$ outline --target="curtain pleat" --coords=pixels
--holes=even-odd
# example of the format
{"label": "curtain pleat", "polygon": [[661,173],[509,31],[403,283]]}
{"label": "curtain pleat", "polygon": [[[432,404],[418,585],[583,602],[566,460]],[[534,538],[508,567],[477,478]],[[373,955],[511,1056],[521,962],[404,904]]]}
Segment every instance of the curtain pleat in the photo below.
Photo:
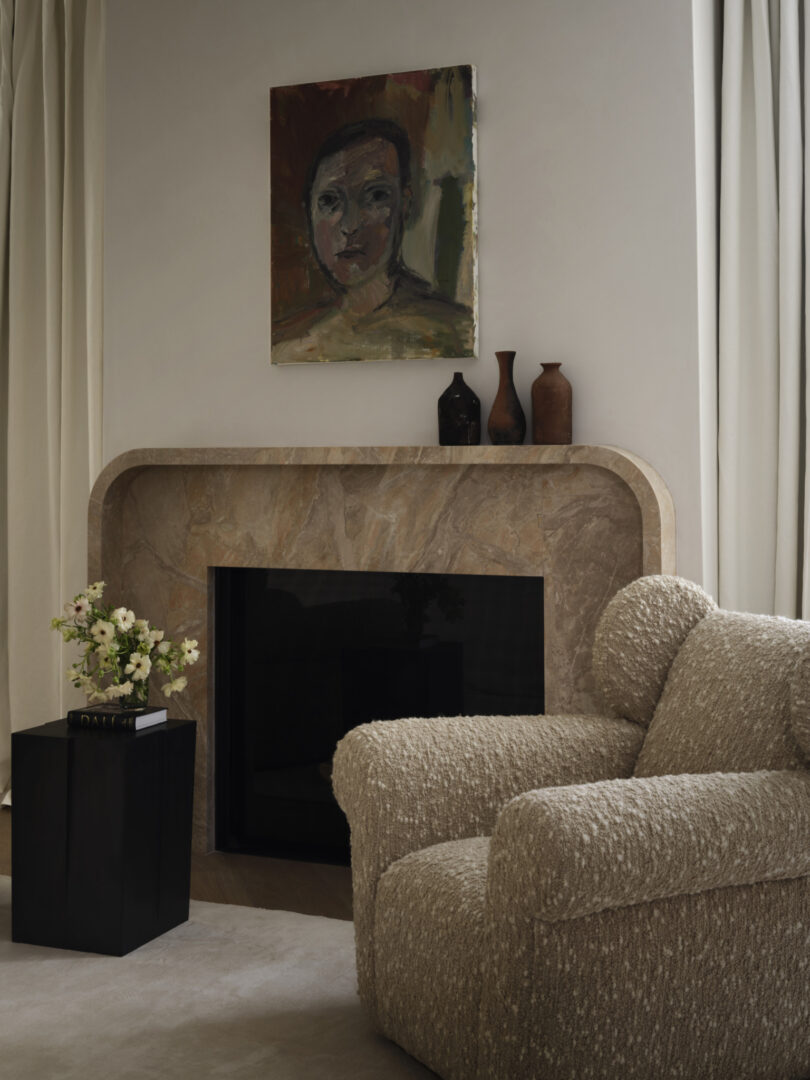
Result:
{"label": "curtain pleat", "polygon": [[721,95],[721,152],[719,226],[720,238],[720,257],[718,331],[718,594],[724,599],[734,593],[741,575],[737,546],[737,531],[732,510],[740,487],[740,468],[735,450],[736,434],[740,423],[739,384],[734,368],[740,352],[741,325],[730,313],[740,309],[742,294],[742,186],[737,179],[745,175],[743,127],[743,88],[744,48],[751,35],[745,33],[746,13],[741,4],[729,4],[724,9],[724,30]]}
{"label": "curtain pleat", "polygon": [[49,620],[86,582],[86,528],[88,495],[101,465],[101,241],[103,169],[103,0],[17,0],[12,49],[13,114],[11,119],[8,254],[8,337],[7,534],[9,718],[5,728],[23,728],[56,719],[73,699],[63,671],[67,664],[59,637],[49,631]]}
{"label": "curtain pleat", "polygon": [[[103,245],[105,85],[105,7],[102,0],[97,0],[89,9],[85,19],[81,73],[83,88],[83,122],[85,167],[82,178],[81,202],[86,211],[83,216],[85,261],[84,317],[87,357],[93,359],[86,362],[86,461],[88,493],[103,466]],[[87,509],[85,505],[83,519],[86,529]],[[82,552],[86,571],[86,550]]]}
{"label": "curtain pleat", "polygon": [[723,55],[721,102],[719,347],[718,384],[718,496],[719,600],[723,607],[795,617],[801,614],[804,551],[803,497],[805,444],[803,399],[805,334],[804,213],[803,52],[801,35],[804,31],[802,0],[729,0],[724,6]]}
{"label": "curtain pleat", "polygon": [[778,278],[779,320],[778,342],[779,406],[777,494],[774,613],[791,616],[797,615],[800,602],[800,519],[803,442],[802,420],[803,253],[803,159],[802,102],[799,26],[799,5],[797,0],[782,0],[779,34],[780,75],[778,97],[778,159],[779,163]]}
{"label": "curtain pleat", "polygon": [[12,77],[12,50],[14,15],[14,0],[0,0],[0,797],[4,794],[10,775],[10,741],[11,727],[8,682],[7,518],[7,445],[8,389],[9,301],[8,290],[10,205],[11,129],[13,102]]}
{"label": "curtain pleat", "polygon": [[52,31],[52,3],[24,3],[17,6],[14,43],[15,108],[13,116],[10,233],[10,308],[8,481],[9,628],[9,687],[13,728],[39,724],[58,715],[60,702],[59,653],[43,640],[39,624],[46,611],[61,607],[59,592],[59,482],[58,451],[61,385],[59,362],[61,339],[61,241],[62,195],[59,135],[62,108],[59,78],[53,69],[54,55],[47,42]]}
{"label": "curtain pleat", "polygon": [[[807,328],[810,323],[810,301],[808,277],[805,264],[803,287],[803,323],[804,331],[802,340],[804,367],[803,377],[804,391],[803,429],[804,445],[804,475],[801,564],[803,570],[802,579],[801,618],[810,619],[810,470],[807,466],[807,420],[810,415],[810,381],[807,377],[806,364]],[[805,13],[802,8],[802,57],[806,58],[810,53],[810,27]],[[807,79],[803,79],[803,116],[805,120],[810,114],[810,90]],[[805,252],[810,251],[810,215],[805,211],[803,235]],[[810,147],[806,138],[803,149],[804,176],[810,178]]]}

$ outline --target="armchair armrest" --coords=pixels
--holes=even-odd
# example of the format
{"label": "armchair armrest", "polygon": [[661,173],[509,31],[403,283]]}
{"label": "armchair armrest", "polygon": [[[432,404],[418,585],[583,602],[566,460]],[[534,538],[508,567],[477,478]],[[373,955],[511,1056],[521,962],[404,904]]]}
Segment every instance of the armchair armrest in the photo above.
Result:
{"label": "armchair armrest", "polygon": [[580,783],[630,775],[645,733],[640,726],[624,720],[595,716],[525,716],[521,717],[461,717],[378,721],[353,728],[339,743],[334,759],[333,782],[335,793],[351,824],[354,840],[373,842],[375,854],[383,868],[407,853],[445,840],[491,834],[498,811],[516,794],[539,787]]}
{"label": "armchair armrest", "polygon": [[777,879],[800,877],[810,873],[810,771],[765,771],[753,773],[692,774],[626,779],[529,792],[511,801],[501,812],[491,843],[488,886],[491,902],[513,908],[517,902],[524,915],[552,922],[677,895]]}

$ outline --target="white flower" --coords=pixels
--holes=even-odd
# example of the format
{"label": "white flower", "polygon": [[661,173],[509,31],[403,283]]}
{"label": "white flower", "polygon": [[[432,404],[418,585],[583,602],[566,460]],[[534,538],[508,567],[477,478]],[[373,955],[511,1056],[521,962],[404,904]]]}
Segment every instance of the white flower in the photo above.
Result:
{"label": "white flower", "polygon": [[90,629],[91,634],[98,644],[103,645],[107,645],[114,640],[115,632],[115,626],[111,622],[103,620],[97,620]]}
{"label": "white flower", "polygon": [[80,688],[86,690],[94,685],[92,679],[86,674],[74,668],[68,668],[66,671],[66,676],[71,683],[78,684]]}
{"label": "white flower", "polygon": [[131,694],[133,690],[133,683],[128,680],[121,684],[113,684],[107,688],[106,693],[107,699],[111,701]]}
{"label": "white flower", "polygon": [[199,658],[200,653],[197,647],[198,643],[197,639],[191,639],[185,638],[180,647],[183,661],[189,664],[196,662]]}
{"label": "white flower", "polygon": [[149,633],[149,625],[148,620],[142,619],[136,619],[134,623],[134,629],[136,629],[138,638],[141,641],[146,641]]}
{"label": "white flower", "polygon": [[85,596],[81,595],[65,605],[65,610],[69,616],[73,618],[77,624],[82,624],[85,622],[91,606],[89,601]]}
{"label": "white flower", "polygon": [[151,661],[148,656],[135,652],[130,655],[130,661],[124,669],[126,674],[131,674],[133,682],[145,680],[148,677],[151,670]]}
{"label": "white flower", "polygon": [[88,694],[88,700],[90,704],[107,702],[106,692],[101,690],[96,689]]}
{"label": "white flower", "polygon": [[160,655],[164,655],[168,654],[172,646],[171,641],[161,641],[157,648],[157,651]]}
{"label": "white flower", "polygon": [[85,589],[85,594],[88,599],[92,601],[99,599],[102,595],[105,585],[105,581],[97,581]]}
{"label": "white flower", "polygon": [[187,680],[185,676],[180,676],[172,681],[164,685],[162,689],[164,695],[168,698],[175,692],[179,692],[185,689],[187,685]]}
{"label": "white flower", "polygon": [[145,642],[149,647],[150,652],[157,644],[163,640],[163,630],[149,630],[149,623],[144,619],[139,619],[135,624],[137,626],[140,621],[145,624],[143,629],[139,629],[138,638],[139,642]]}
{"label": "white flower", "polygon": [[126,632],[135,624],[135,617],[134,612],[123,607],[118,607],[111,614],[112,619],[122,631]]}

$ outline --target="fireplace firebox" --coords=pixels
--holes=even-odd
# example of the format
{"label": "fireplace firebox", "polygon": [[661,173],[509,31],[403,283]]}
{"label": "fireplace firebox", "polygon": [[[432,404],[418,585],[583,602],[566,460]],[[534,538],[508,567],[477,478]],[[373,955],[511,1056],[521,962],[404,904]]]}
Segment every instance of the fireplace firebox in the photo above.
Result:
{"label": "fireplace firebox", "polygon": [[543,578],[522,576],[236,568],[214,568],[215,651],[215,802],[216,842],[218,849],[342,863],[349,862],[348,827],[331,791],[331,760],[338,740],[353,727],[364,722],[414,716],[539,713],[543,711]]}

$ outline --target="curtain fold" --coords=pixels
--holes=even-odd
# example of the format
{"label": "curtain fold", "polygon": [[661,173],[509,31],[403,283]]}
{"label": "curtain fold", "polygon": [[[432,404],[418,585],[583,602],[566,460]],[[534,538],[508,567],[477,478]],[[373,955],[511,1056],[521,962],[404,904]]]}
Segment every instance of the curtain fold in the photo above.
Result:
{"label": "curtain fold", "polygon": [[779,614],[800,615],[801,564],[799,554],[803,441],[801,400],[803,351],[803,186],[804,182],[799,2],[781,3],[779,34],[778,135],[778,182],[779,398],[775,575],[773,610]]}
{"label": "curtain fold", "polygon": [[796,617],[810,614],[801,594],[808,589],[804,493],[806,444],[804,399],[806,300],[804,224],[805,147],[804,142],[804,0],[726,0],[724,8],[721,104],[718,389],[718,517],[719,601],[723,607]]}
{"label": "curtain fold", "polygon": [[0,798],[6,795],[6,788],[10,778],[10,711],[8,685],[8,614],[7,591],[8,560],[7,549],[7,455],[9,304],[8,287],[9,251],[11,146],[11,130],[13,103],[12,76],[12,45],[14,22],[14,0],[0,0]]}
{"label": "curtain fold", "polygon": [[[805,269],[804,276],[802,338],[803,358],[805,362],[803,370],[803,407],[804,435],[803,480],[802,488],[803,498],[800,534],[800,564],[802,568],[800,612],[805,619],[810,618],[810,525],[807,520],[810,515],[810,470],[807,466],[807,442],[806,433],[807,419],[810,415],[810,381],[807,377],[806,364],[807,329],[810,312],[810,283]],[[801,16],[800,42],[803,73],[805,60],[810,53],[810,28],[802,7]],[[807,79],[803,77],[801,89],[804,123],[810,107],[810,90]],[[805,211],[803,225],[803,243],[805,254],[810,248],[810,215]],[[803,174],[810,178],[810,147],[805,137],[803,148]]]}
{"label": "curtain fold", "polygon": [[103,170],[103,82],[104,0],[12,0],[11,83],[13,102],[10,126],[7,267],[4,295],[8,305],[8,327],[2,346],[3,369],[7,372],[6,506],[8,702],[0,721],[0,747],[8,741],[10,730],[43,723],[62,715],[70,689],[63,673],[66,665],[59,636],[49,631],[49,620],[86,582],[86,525],[89,490],[101,466],[101,242]]}

